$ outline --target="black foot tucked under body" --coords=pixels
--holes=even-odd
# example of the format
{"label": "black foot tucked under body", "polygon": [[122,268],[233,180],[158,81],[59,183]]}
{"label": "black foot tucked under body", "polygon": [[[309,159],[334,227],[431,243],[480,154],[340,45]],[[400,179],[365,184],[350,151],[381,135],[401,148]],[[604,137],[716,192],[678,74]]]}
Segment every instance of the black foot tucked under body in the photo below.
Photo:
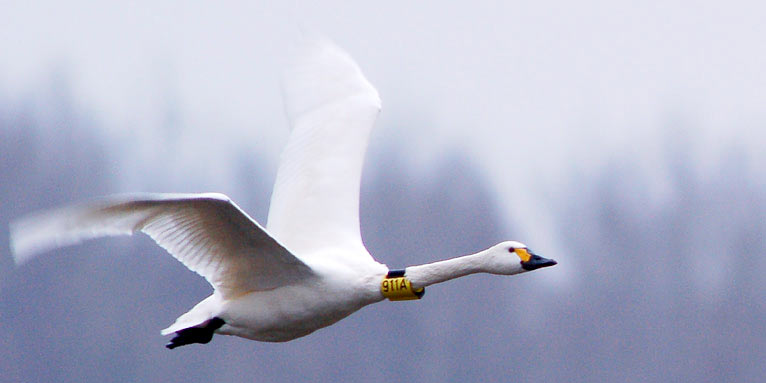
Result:
{"label": "black foot tucked under body", "polygon": [[169,349],[173,349],[180,346],[196,343],[207,344],[212,338],[215,331],[226,323],[218,317],[214,317],[201,327],[193,327],[184,329],[176,332],[176,336],[165,346]]}

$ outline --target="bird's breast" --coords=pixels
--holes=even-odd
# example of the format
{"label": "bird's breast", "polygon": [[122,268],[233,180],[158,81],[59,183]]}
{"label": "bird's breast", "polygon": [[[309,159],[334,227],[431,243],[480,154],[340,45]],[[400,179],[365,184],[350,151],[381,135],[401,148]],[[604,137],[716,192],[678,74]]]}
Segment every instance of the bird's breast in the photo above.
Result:
{"label": "bird's breast", "polygon": [[299,285],[282,287],[275,290],[252,292],[225,303],[221,315],[227,324],[221,328],[220,333],[239,336],[255,340],[275,342],[287,341],[310,334],[312,332],[335,323],[363,307],[382,299],[378,291],[374,291],[365,283],[328,279],[323,279]]}

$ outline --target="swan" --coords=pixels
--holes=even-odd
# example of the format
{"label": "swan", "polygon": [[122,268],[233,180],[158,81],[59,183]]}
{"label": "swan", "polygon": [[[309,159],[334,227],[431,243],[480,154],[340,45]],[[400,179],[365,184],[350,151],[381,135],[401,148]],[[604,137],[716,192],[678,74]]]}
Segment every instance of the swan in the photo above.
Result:
{"label": "swan", "polygon": [[513,275],[555,265],[556,261],[539,256],[519,241],[506,241],[474,254],[393,271],[372,257],[362,242],[358,216],[360,179],[368,138],[381,107],[378,94],[349,55],[326,39],[317,38],[304,41],[297,59],[286,71],[283,83],[286,110],[292,131],[281,158],[265,228],[251,218],[225,195],[216,193],[188,194],[136,194],[112,196],[91,202],[27,216],[11,224],[11,247],[15,262],[20,265],[39,253],[99,237],[145,233],[189,269],[204,277],[214,289],[212,293],[160,333],[174,336],[166,346],[171,349],[194,343],[208,343],[215,334],[231,335],[259,341],[282,342],[302,337],[336,322],[367,305],[387,299],[394,301],[420,298],[427,286],[474,273]]}

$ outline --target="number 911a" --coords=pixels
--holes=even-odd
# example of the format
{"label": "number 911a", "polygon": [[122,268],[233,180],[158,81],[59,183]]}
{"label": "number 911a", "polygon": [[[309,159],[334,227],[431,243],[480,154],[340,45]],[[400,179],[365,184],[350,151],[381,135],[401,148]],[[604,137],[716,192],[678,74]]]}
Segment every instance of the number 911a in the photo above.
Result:
{"label": "number 911a", "polygon": [[397,279],[390,279],[392,280],[387,279],[383,281],[381,286],[384,293],[392,292],[405,291],[409,290],[405,278],[399,278]]}

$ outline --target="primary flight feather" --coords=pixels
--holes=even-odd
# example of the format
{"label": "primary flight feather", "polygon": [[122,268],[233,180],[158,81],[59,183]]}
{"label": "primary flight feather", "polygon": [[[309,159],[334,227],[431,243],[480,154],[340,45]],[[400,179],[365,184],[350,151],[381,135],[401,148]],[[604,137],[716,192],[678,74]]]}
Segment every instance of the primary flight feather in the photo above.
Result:
{"label": "primary flight feather", "polygon": [[359,227],[359,190],[363,161],[370,132],[381,107],[379,95],[350,56],[328,41],[320,38],[308,38],[300,48],[301,54],[286,71],[283,82],[285,105],[292,132],[282,156],[274,188],[266,230],[223,194],[142,194],[115,196],[94,202],[28,216],[11,224],[11,245],[15,260],[20,264],[39,253],[97,237],[145,233],[187,267],[205,278],[213,288],[213,293],[179,318],[161,333],[176,335],[166,347],[173,348],[193,343],[208,343],[215,334],[234,335],[259,341],[288,341],[332,324],[365,306],[386,299],[418,299],[426,286],[469,274],[481,272],[510,275],[555,265],[555,261],[541,257],[519,242],[505,241],[478,253],[400,270],[390,270],[372,257],[363,245]]}

